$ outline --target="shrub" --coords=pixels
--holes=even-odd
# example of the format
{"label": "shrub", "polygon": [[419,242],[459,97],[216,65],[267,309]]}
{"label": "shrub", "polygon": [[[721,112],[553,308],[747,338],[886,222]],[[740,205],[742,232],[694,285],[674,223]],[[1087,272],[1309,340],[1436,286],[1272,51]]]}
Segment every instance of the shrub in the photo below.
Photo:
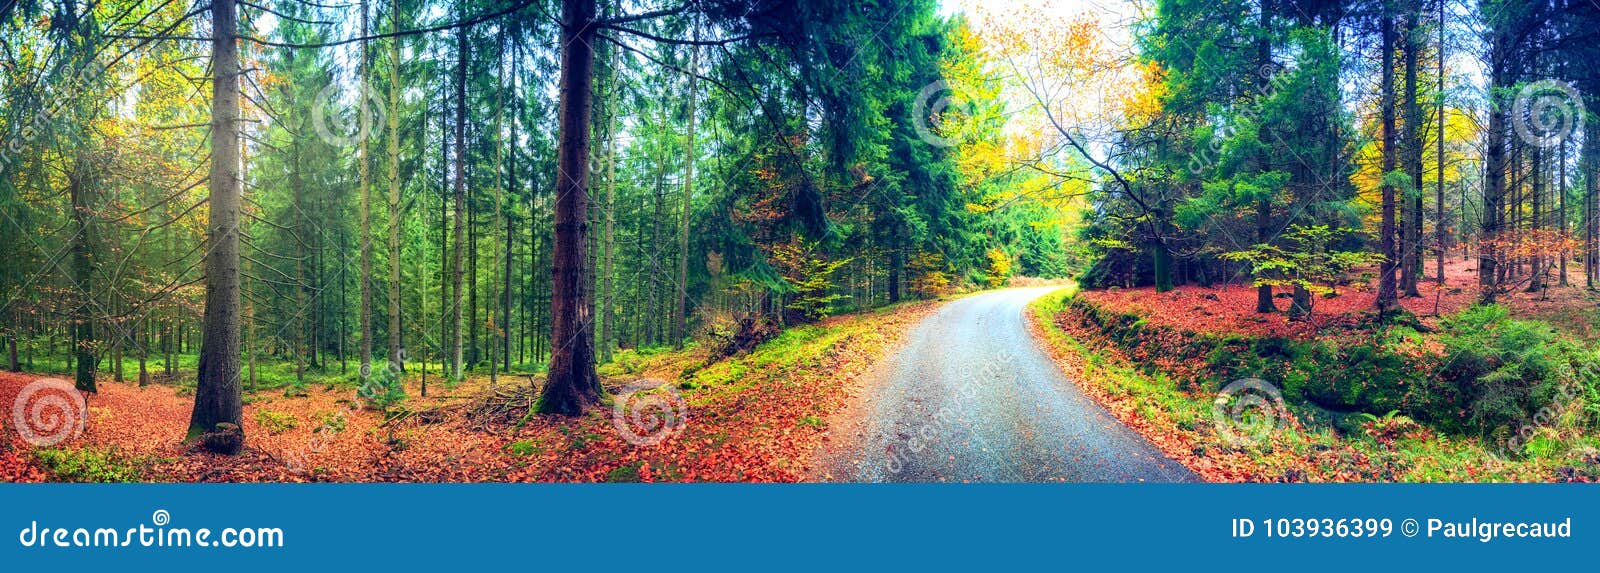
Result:
{"label": "shrub", "polygon": [[1443,321],[1440,339],[1448,356],[1439,373],[1441,378],[1454,384],[1467,407],[1460,425],[1486,435],[1508,431],[1515,433],[1522,426],[1532,423],[1541,409],[1564,404],[1572,398],[1593,391],[1596,386],[1596,363],[1592,352],[1558,336],[1550,326],[1541,322],[1510,319],[1504,306],[1490,305],[1471,308]]}
{"label": "shrub", "polygon": [[390,368],[372,368],[367,380],[358,387],[357,394],[368,407],[379,410],[387,414],[390,408],[403,402],[406,397],[401,378]]}

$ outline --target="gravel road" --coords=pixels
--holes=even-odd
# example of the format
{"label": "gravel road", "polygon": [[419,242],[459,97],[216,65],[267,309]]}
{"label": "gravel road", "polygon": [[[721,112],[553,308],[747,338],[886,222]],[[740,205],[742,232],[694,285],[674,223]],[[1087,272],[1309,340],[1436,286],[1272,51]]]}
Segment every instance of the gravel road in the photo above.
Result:
{"label": "gravel road", "polygon": [[1166,457],[1087,396],[1061,372],[1027,330],[1024,319],[1027,304],[1053,288],[1022,288],[985,293],[952,301],[913,328],[905,346],[879,366],[867,410],[865,432],[853,450],[835,456],[831,474],[836,480],[875,482],[926,481],[1045,482],[1171,482],[1196,480],[1192,472]]}

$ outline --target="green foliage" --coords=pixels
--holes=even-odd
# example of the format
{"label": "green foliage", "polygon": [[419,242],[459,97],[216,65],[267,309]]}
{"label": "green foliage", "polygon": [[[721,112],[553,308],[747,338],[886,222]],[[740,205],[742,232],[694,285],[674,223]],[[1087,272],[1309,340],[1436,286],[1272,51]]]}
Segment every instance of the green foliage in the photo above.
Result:
{"label": "green foliage", "polygon": [[346,429],[347,423],[347,418],[343,412],[318,411],[313,413],[313,420],[315,423],[314,432],[329,434],[337,434],[342,432]]}
{"label": "green foliage", "polygon": [[407,397],[400,377],[393,368],[374,368],[370,375],[357,389],[357,395],[369,407],[388,413],[391,408],[403,402]]}
{"label": "green foliage", "polygon": [[1382,260],[1381,254],[1359,251],[1330,250],[1329,245],[1336,239],[1335,232],[1325,225],[1300,226],[1295,224],[1283,238],[1287,245],[1257,244],[1251,249],[1223,253],[1223,259],[1245,262],[1249,264],[1257,286],[1265,285],[1298,287],[1315,295],[1332,294],[1337,286],[1347,281],[1347,276],[1351,269]]}
{"label": "green foliage", "polygon": [[827,422],[821,418],[813,415],[807,415],[798,420],[799,425],[807,426],[818,429],[821,429],[827,426]]}
{"label": "green foliage", "polygon": [[1522,426],[1533,425],[1541,410],[1563,407],[1577,398],[1589,396],[1600,386],[1600,367],[1595,350],[1559,336],[1548,324],[1536,321],[1510,319],[1507,309],[1496,304],[1471,308],[1443,320],[1440,336],[1447,357],[1439,372],[1440,378],[1454,385],[1467,408],[1463,426],[1485,433],[1520,431]]}
{"label": "green foliage", "polygon": [[834,292],[834,276],[850,259],[830,261],[820,254],[814,244],[782,245],[774,251],[773,256],[778,266],[784,270],[784,277],[794,293],[786,307],[808,320],[818,320],[831,314],[837,301],[845,296]]}
{"label": "green foliage", "polygon": [[[1554,424],[1593,425],[1594,412],[1586,410],[1584,421],[1557,416],[1580,398],[1592,399],[1600,388],[1600,357],[1595,350],[1557,336],[1546,323],[1510,319],[1504,307],[1475,307],[1442,319],[1439,333],[1425,335],[1404,327],[1390,327],[1362,336],[1302,340],[1234,335],[1190,334],[1174,336],[1163,327],[1150,327],[1136,316],[1111,313],[1075,298],[1062,302],[1065,311],[1135,355],[1204,363],[1203,378],[1191,381],[1199,387],[1210,388],[1230,380],[1251,376],[1281,382],[1285,399],[1336,412],[1366,413],[1375,416],[1404,416],[1443,430],[1523,443],[1511,438],[1527,429]],[[1442,353],[1429,347],[1443,345]]]}
{"label": "green foliage", "polygon": [[606,481],[613,483],[632,483],[641,481],[640,469],[642,468],[643,461],[634,461],[615,468],[607,473]]}
{"label": "green foliage", "polygon": [[144,461],[130,458],[113,449],[86,446],[78,449],[55,449],[51,448],[35,450],[33,454],[36,460],[59,481],[87,483],[140,482],[144,476]]}
{"label": "green foliage", "polygon": [[541,455],[546,450],[531,440],[517,440],[505,446],[505,451],[514,456],[524,457]]}
{"label": "green foliage", "polygon": [[255,413],[255,420],[259,426],[270,434],[278,434],[297,427],[299,421],[291,414],[262,409],[258,409]]}

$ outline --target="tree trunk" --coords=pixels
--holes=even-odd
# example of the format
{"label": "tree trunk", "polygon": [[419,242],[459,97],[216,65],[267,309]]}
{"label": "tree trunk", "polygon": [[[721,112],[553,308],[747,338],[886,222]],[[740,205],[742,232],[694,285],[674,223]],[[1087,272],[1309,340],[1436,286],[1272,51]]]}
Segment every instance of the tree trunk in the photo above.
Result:
{"label": "tree trunk", "polygon": [[[1259,98],[1266,99],[1269,95],[1271,79],[1265,71],[1272,65],[1271,56],[1272,46],[1270,33],[1274,11],[1274,2],[1270,0],[1262,0],[1259,21],[1260,32],[1256,43],[1257,53],[1256,69],[1262,71],[1257,74]],[[1268,244],[1271,240],[1271,199],[1265,195],[1256,199],[1256,239],[1258,244]],[[1262,284],[1257,287],[1257,313],[1271,313],[1277,311],[1273,298],[1272,285]],[[1269,158],[1263,153],[1258,153],[1253,159],[1254,167],[1262,171],[1270,171]],[[1266,135],[1258,132],[1258,138],[1267,142]]]}
{"label": "tree trunk", "polygon": [[[1545,171],[1543,147],[1539,145],[1532,145],[1531,174],[1531,215],[1528,227],[1536,242],[1538,238],[1538,232],[1542,230],[1544,215],[1543,211],[1544,179]],[[1540,253],[1539,249],[1535,249],[1531,257],[1530,277],[1529,281],[1528,292],[1540,292],[1543,288],[1545,274],[1546,262]],[[1538,246],[1542,249],[1543,245]]]}
{"label": "tree trunk", "polygon": [[[399,38],[390,38],[390,76],[388,100],[388,168],[389,190],[388,200],[389,230],[388,236],[389,266],[388,362],[400,372],[405,371],[401,318],[400,279],[401,252],[400,247],[400,229],[404,222],[400,209],[399,157],[399,142],[398,120],[400,113],[400,59]],[[400,32],[400,9],[399,0],[391,0],[392,31]]]}
{"label": "tree trunk", "polygon": [[[512,198],[516,198],[518,187],[515,147],[511,147],[507,168],[508,189],[504,221],[505,227],[502,295],[502,315],[501,358],[504,370],[509,373],[512,364],[510,338],[514,331],[511,324],[513,301],[513,269],[515,246],[515,230]],[[510,134],[510,145],[515,146],[518,141],[518,115],[515,108],[519,100],[516,96],[516,81],[518,70],[517,50],[513,47],[511,67],[512,82],[509,88],[512,98],[513,111],[509,126]]]}
{"label": "tree trunk", "polygon": [[686,327],[687,297],[687,274],[689,254],[689,237],[692,214],[694,169],[696,150],[695,143],[697,114],[696,109],[698,82],[698,66],[699,46],[695,46],[691,52],[689,71],[689,97],[687,105],[688,127],[684,156],[685,166],[684,196],[680,224],[679,252],[676,302],[672,335],[674,348],[682,348]]}
{"label": "tree trunk", "polygon": [[1490,32],[1491,43],[1489,52],[1490,68],[1488,92],[1491,99],[1489,107],[1489,126],[1485,133],[1485,178],[1479,256],[1480,301],[1485,304],[1495,303],[1498,292],[1498,249],[1495,242],[1500,239],[1502,207],[1505,190],[1505,141],[1508,117],[1508,103],[1495,91],[1508,88],[1507,76],[1509,41],[1506,30],[1494,29]]}
{"label": "tree trunk", "polygon": [[[1446,243],[1447,238],[1446,231],[1445,182],[1446,168],[1446,124],[1447,108],[1445,103],[1446,83],[1446,71],[1445,67],[1447,48],[1445,37],[1446,23],[1446,0],[1438,0],[1438,84],[1437,134],[1436,219],[1435,234],[1435,259],[1438,285],[1442,288],[1446,281],[1445,269]],[[1465,212],[1465,203],[1459,207]]]}
{"label": "tree trunk", "polygon": [[590,306],[586,298],[587,262],[584,258],[587,229],[589,154],[593,99],[594,45],[596,41],[595,0],[562,0],[562,58],[559,91],[559,140],[557,160],[557,191],[554,220],[555,238],[551,296],[552,336],[553,349],[547,381],[538,404],[539,412],[577,415],[600,399],[602,392],[595,369],[592,324],[588,315]]}
{"label": "tree trunk", "polygon": [[295,270],[295,281],[296,311],[292,319],[294,326],[294,345],[292,350],[295,363],[296,385],[304,386],[309,334],[306,313],[305,293],[308,282],[304,267],[307,251],[305,242],[308,208],[305,204],[303,180],[301,176],[299,139],[295,138],[291,144],[291,163],[289,175],[289,183],[295,208],[295,219],[294,234],[296,247]]}
{"label": "tree trunk", "polygon": [[212,67],[213,77],[209,214],[209,250],[205,259],[206,283],[203,338],[201,343],[195,400],[187,437],[192,440],[224,423],[235,425],[240,442],[220,453],[234,454],[243,443],[242,408],[239,380],[240,337],[238,311],[240,294],[238,221],[241,196],[238,155],[239,69],[237,46],[237,6],[234,0],[214,0],[212,6]]}
{"label": "tree trunk", "polygon": [[456,79],[456,123],[454,127],[454,169],[455,175],[454,188],[455,226],[452,287],[453,302],[452,309],[452,359],[451,378],[459,380],[462,375],[463,351],[463,318],[462,311],[466,232],[466,193],[464,168],[464,147],[466,111],[466,65],[467,51],[466,28],[457,28],[458,44]]}
{"label": "tree trunk", "polygon": [[[1405,297],[1419,297],[1418,285],[1422,272],[1423,247],[1422,242],[1423,223],[1422,200],[1422,142],[1421,135],[1422,123],[1421,108],[1417,99],[1419,65],[1418,60],[1421,43],[1418,21],[1421,6],[1410,4],[1405,10],[1403,34],[1401,40],[1404,62],[1404,93],[1405,117],[1402,147],[1405,153],[1404,168],[1411,184],[1405,195],[1402,249],[1402,267],[1401,287]],[[1420,0],[1409,0],[1410,3],[1420,3]]]}
{"label": "tree trunk", "polygon": [[76,362],[75,385],[78,390],[97,393],[94,319],[91,309],[94,305],[92,295],[93,265],[91,247],[94,230],[91,226],[93,215],[88,195],[92,192],[89,169],[93,169],[89,159],[79,156],[73,160],[68,183],[74,228],[74,233],[71,240],[73,297],[72,302],[72,353]]}
{"label": "tree trunk", "polygon": [[[1380,263],[1379,284],[1376,302],[1376,308],[1380,315],[1392,312],[1398,308],[1398,293],[1396,272],[1401,256],[1396,240],[1396,206],[1395,188],[1386,181],[1382,185],[1380,240],[1383,259]],[[1382,126],[1382,173],[1386,175],[1394,170],[1396,159],[1396,127],[1393,58],[1395,39],[1392,16],[1385,4],[1380,25],[1382,38],[1380,111]]]}
{"label": "tree trunk", "polygon": [[[370,95],[369,77],[371,64],[367,41],[360,42],[359,103],[358,163],[360,204],[359,220],[360,234],[359,242],[360,264],[359,288],[360,292],[359,324],[361,340],[359,351],[361,380],[365,381],[371,373],[372,343],[373,329],[371,211],[370,161],[368,136],[371,132]],[[362,36],[367,36],[368,24],[368,1],[361,0],[360,32]]]}
{"label": "tree trunk", "polygon": [[606,106],[607,117],[606,122],[607,145],[606,160],[607,177],[606,198],[603,208],[604,223],[602,243],[602,283],[601,294],[602,300],[599,319],[601,324],[600,340],[600,362],[610,362],[615,336],[615,315],[614,310],[615,288],[614,271],[616,215],[615,211],[616,177],[616,128],[615,124],[616,86],[617,75],[615,71],[617,49],[612,48],[611,67]]}
{"label": "tree trunk", "polygon": [[18,357],[18,343],[17,339],[18,335],[16,332],[11,332],[7,339],[8,355],[8,369],[12,372],[22,372],[21,364]]}
{"label": "tree trunk", "polygon": [[1563,137],[1558,149],[1558,184],[1557,188],[1559,201],[1558,210],[1560,238],[1563,242],[1563,247],[1560,252],[1559,269],[1559,286],[1565,287],[1569,286],[1568,273],[1568,262],[1571,256],[1570,250],[1565,247],[1569,238],[1567,198],[1566,173],[1567,162],[1566,147],[1567,140]]}

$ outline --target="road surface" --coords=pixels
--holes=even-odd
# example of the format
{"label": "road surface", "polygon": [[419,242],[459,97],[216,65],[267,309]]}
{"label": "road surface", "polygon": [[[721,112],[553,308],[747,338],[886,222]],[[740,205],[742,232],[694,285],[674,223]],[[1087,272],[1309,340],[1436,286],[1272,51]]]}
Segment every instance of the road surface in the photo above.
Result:
{"label": "road surface", "polygon": [[1195,481],[1195,476],[1180,464],[1172,461],[1088,397],[1060,371],[1028,331],[1023,320],[1027,304],[1052,288],[1025,288],[984,293],[950,302],[912,329],[905,346],[879,366],[868,404],[865,431],[852,450],[834,457],[832,477],[842,481],[1135,482]]}

